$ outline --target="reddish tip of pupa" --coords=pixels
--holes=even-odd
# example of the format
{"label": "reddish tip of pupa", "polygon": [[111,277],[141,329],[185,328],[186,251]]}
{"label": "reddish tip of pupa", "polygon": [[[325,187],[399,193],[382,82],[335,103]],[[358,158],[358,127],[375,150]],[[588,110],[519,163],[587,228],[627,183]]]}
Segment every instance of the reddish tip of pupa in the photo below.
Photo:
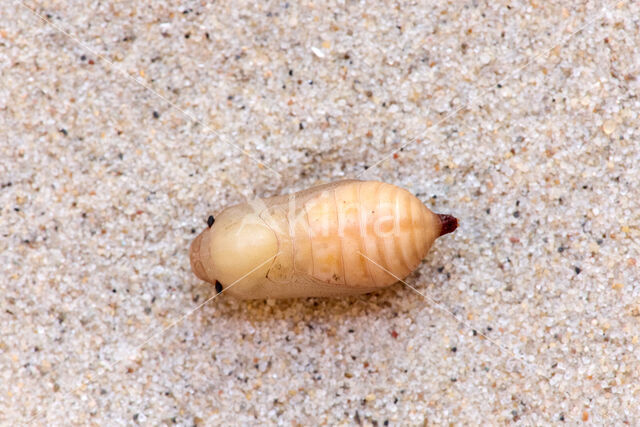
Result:
{"label": "reddish tip of pupa", "polygon": [[458,219],[451,215],[441,214],[437,214],[441,222],[441,227],[440,236],[450,233],[456,230],[458,226]]}

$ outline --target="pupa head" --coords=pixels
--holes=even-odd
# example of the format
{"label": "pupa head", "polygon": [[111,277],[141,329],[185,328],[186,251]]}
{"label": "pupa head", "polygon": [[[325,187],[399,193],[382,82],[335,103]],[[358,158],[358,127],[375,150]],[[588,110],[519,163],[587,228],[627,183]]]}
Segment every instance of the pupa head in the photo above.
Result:
{"label": "pupa head", "polygon": [[190,262],[192,270],[197,277],[203,280],[215,285],[218,292],[233,285],[232,294],[248,292],[248,288],[257,278],[264,277],[268,272],[270,265],[263,263],[265,259],[273,258],[278,249],[278,241],[276,235],[250,206],[245,204],[229,207],[214,218],[210,216],[207,222],[208,227],[195,238],[190,247]]}

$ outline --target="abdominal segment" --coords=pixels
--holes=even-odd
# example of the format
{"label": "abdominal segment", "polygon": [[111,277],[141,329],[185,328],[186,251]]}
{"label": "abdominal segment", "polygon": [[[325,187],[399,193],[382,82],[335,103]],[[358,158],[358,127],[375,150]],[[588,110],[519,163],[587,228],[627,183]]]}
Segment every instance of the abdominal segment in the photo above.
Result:
{"label": "abdominal segment", "polygon": [[356,293],[361,289],[369,289],[387,286],[406,276],[418,266],[436,236],[427,227],[432,225],[428,216],[431,212],[416,198],[406,191],[392,185],[376,182],[348,181],[296,199],[296,194],[279,200],[277,205],[273,205],[261,216],[274,231],[278,238],[280,255],[275,259],[267,275],[271,281],[283,284],[289,283],[294,284],[299,276],[307,276],[322,285],[350,288]]}

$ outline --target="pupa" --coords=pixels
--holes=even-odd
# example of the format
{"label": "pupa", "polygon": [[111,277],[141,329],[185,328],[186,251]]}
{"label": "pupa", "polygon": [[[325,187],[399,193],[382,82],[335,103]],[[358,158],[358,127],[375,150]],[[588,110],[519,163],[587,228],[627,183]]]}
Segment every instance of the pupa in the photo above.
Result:
{"label": "pupa", "polygon": [[209,217],[207,228],[195,238],[190,247],[191,268],[197,277],[215,285],[218,292],[223,291],[241,299],[289,298],[304,297],[333,297],[368,293],[390,285],[404,278],[417,268],[437,238],[455,230],[459,224],[454,216],[434,213],[408,191],[394,185],[375,181],[344,180],[313,187],[296,193],[256,200],[228,207],[214,217]]}

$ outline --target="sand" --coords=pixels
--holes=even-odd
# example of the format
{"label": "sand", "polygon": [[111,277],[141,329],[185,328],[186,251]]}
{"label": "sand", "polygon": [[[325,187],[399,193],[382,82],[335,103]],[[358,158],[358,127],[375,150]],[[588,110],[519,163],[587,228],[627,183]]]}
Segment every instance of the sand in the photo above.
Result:
{"label": "sand", "polygon": [[[635,1],[360,2],[181,2],[6,1],[0,20],[0,425],[384,425],[501,424],[546,425],[560,422],[616,425],[640,423],[640,5]],[[458,216],[461,228],[439,240],[418,270],[401,283],[374,294],[350,298],[243,302],[220,294],[190,272],[187,248],[209,215],[248,197],[277,195],[335,179],[353,178],[382,180],[408,189],[435,211]]]}

